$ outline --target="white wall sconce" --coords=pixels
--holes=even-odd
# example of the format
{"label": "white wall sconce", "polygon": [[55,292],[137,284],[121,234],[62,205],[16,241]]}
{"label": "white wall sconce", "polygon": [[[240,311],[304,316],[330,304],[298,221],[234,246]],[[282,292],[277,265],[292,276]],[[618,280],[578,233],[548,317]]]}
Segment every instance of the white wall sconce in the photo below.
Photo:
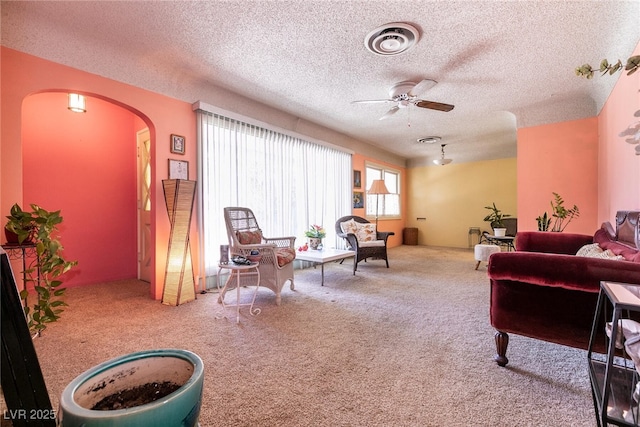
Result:
{"label": "white wall sconce", "polygon": [[84,96],[79,94],[69,93],[68,96],[68,109],[74,112],[82,113],[86,113],[86,100]]}

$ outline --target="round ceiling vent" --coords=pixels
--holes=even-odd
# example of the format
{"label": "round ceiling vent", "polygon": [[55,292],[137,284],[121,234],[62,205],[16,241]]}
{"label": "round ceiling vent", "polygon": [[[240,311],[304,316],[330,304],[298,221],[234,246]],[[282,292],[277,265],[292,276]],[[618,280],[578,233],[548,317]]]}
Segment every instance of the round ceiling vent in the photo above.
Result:
{"label": "round ceiling vent", "polygon": [[417,139],[417,142],[422,144],[424,143],[428,144],[432,144],[441,140],[441,137],[437,136],[427,136],[429,137],[425,137]]}
{"label": "round ceiling vent", "polygon": [[369,33],[365,38],[365,45],[368,50],[375,54],[387,56],[400,54],[411,48],[419,39],[419,31],[414,27],[405,23],[390,23],[382,26]]}

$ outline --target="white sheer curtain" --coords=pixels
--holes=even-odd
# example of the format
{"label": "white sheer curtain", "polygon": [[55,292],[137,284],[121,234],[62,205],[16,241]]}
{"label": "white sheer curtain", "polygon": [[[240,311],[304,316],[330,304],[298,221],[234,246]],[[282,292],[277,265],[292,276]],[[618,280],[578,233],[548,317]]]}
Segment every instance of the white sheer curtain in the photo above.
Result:
{"label": "white sheer curtain", "polygon": [[302,245],[306,240],[304,233],[312,224],[323,225],[327,233],[325,247],[344,247],[343,243],[336,238],[334,225],[337,218],[351,213],[351,180],[352,170],[350,153],[307,141],[198,109],[197,111],[199,215],[201,265],[205,268],[199,274],[208,277],[216,275],[220,244],[228,244],[222,209],[227,206],[240,206],[252,209],[266,237],[297,236],[296,245]]}

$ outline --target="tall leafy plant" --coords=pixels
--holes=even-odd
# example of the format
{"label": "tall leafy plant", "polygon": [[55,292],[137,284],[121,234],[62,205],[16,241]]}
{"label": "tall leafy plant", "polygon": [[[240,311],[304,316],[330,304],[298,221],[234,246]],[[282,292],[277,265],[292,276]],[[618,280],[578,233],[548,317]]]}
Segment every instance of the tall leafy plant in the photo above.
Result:
{"label": "tall leafy plant", "polygon": [[[5,228],[17,234],[19,243],[24,243],[29,237],[35,246],[35,258],[24,272],[27,278],[24,289],[20,293],[24,303],[24,310],[30,330],[35,334],[39,336],[49,323],[57,321],[67,304],[62,298],[66,289],[62,287],[61,276],[77,264],[77,261],[66,261],[62,255],[63,247],[58,238],[59,231],[58,226],[64,221],[59,211],[49,211],[35,204],[30,204],[32,211],[24,211],[17,203],[12,208]],[[36,301],[29,306],[30,288],[35,294]]]}
{"label": "tall leafy plant", "polygon": [[580,214],[579,209],[576,205],[569,209],[564,206],[564,200],[558,193],[553,192],[554,199],[550,202],[552,210],[552,214],[550,218],[546,212],[536,218],[538,225],[538,230],[543,231],[562,232],[574,218],[578,218]]}

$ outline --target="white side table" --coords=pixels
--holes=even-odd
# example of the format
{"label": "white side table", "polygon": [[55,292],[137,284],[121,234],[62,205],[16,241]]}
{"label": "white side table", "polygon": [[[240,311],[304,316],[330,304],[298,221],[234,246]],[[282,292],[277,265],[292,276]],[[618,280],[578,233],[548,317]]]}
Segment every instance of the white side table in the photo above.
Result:
{"label": "white side table", "polygon": [[[217,281],[217,287],[220,293],[218,301],[224,308],[229,307],[236,307],[237,315],[237,323],[240,323],[240,306],[248,306],[250,307],[249,311],[251,315],[258,315],[262,310],[253,307],[260,283],[260,273],[258,267],[259,263],[252,263],[248,265],[238,264],[231,262],[227,264],[218,264],[219,267]],[[240,303],[240,281],[241,277],[249,277],[251,276],[256,276],[256,281],[255,288],[251,302],[252,303]],[[224,297],[230,285],[233,286],[233,280],[235,276],[236,300],[236,305],[225,305],[224,301]],[[222,269],[228,269],[230,274],[221,290],[219,277]]]}
{"label": "white side table", "polygon": [[355,251],[334,249],[325,249],[321,250],[298,251],[296,254],[296,259],[305,261],[312,262],[316,265],[321,264],[321,286],[324,286],[324,264],[331,261],[343,260],[344,259],[355,256]]}

